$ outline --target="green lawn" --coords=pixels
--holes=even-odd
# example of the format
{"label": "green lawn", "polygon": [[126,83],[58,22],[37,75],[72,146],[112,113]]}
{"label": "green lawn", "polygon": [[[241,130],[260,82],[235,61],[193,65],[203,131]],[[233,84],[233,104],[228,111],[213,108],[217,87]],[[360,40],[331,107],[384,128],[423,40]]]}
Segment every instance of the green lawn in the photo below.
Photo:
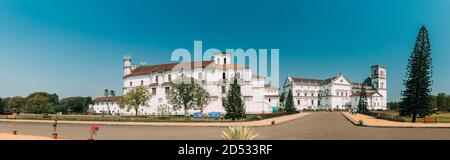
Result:
{"label": "green lawn", "polygon": [[[45,117],[41,114],[21,114],[16,116],[16,119],[35,120],[53,120],[57,117],[58,120],[79,121],[104,121],[127,122],[230,122],[233,120],[220,118],[215,119],[211,118],[200,118],[186,117],[182,115],[160,116],[121,116],[103,115],[105,116],[99,115],[49,115],[49,117]],[[285,113],[281,113],[277,114],[266,114],[262,115],[250,114],[244,119],[238,121],[251,121],[264,119],[276,117],[286,115]],[[0,119],[5,119],[8,117],[5,115],[0,115]]]}
{"label": "green lawn", "polygon": [[450,113],[442,113],[438,114],[433,114],[432,116],[439,118],[450,118]]}
{"label": "green lawn", "polygon": [[[439,123],[450,123],[450,112],[446,112],[448,113],[443,113],[430,115],[437,118]],[[398,118],[398,112],[396,111],[373,111],[376,113],[380,113],[386,115],[385,117],[387,117],[384,119],[391,120],[392,120],[392,118],[397,116]],[[407,122],[411,121],[411,118],[409,117],[403,117],[403,120]],[[422,117],[418,117],[417,120],[419,122],[423,121],[423,119]]]}

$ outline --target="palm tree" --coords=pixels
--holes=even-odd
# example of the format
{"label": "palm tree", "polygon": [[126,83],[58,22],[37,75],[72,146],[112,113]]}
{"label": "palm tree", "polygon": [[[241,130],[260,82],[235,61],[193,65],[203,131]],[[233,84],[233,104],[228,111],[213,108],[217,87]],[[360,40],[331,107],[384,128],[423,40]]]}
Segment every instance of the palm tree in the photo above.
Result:
{"label": "palm tree", "polygon": [[108,114],[111,114],[109,106],[108,102],[109,104],[109,99],[108,98],[110,95],[110,93],[108,89],[105,89],[104,94],[104,95],[106,98],[106,102],[108,110]]}

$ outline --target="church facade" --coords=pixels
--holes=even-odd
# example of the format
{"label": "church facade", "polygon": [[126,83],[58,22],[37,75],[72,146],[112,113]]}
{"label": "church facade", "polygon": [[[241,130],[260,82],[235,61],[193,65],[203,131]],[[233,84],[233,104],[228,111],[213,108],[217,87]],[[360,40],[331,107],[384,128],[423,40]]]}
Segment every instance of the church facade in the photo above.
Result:
{"label": "church facade", "polygon": [[[241,93],[244,99],[247,113],[272,113],[272,108],[279,105],[279,89],[270,85],[265,83],[265,77],[254,75],[252,70],[248,67],[230,63],[232,56],[228,53],[217,53],[208,61],[201,61],[148,65],[134,66],[130,56],[125,56],[123,61],[124,65],[123,74],[123,95],[137,86],[145,86],[152,95],[146,105],[140,106],[139,115],[154,115],[159,114],[158,108],[163,107],[172,108],[168,102],[167,95],[174,80],[180,77],[188,77],[193,79],[210,94],[210,102],[204,111],[205,113],[212,112],[220,112],[225,113],[222,103],[231,84],[236,77],[241,87]],[[94,104],[90,106],[92,112],[99,113],[117,115],[134,115],[136,111],[118,108],[117,101],[120,97],[99,97],[94,100]],[[170,114],[183,114],[183,111],[170,111]],[[198,111],[190,110],[191,114]]]}
{"label": "church facade", "polygon": [[287,77],[284,84],[284,92],[286,97],[291,90],[293,96],[295,107],[300,110],[307,109],[346,109],[357,108],[361,93],[361,87],[365,87],[368,106],[369,110],[387,110],[387,93],[386,66],[382,65],[373,65],[371,68],[371,75],[364,82],[360,83],[353,82],[348,79],[342,74],[326,79],[313,79],[303,78]]}

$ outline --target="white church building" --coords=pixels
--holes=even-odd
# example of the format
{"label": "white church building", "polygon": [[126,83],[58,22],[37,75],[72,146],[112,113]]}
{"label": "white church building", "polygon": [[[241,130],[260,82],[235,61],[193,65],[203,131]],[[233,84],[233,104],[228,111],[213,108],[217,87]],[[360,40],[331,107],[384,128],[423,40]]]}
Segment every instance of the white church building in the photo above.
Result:
{"label": "white church building", "polygon": [[292,91],[295,106],[298,110],[309,109],[344,109],[357,108],[359,102],[362,84],[365,86],[368,106],[369,110],[387,110],[387,91],[386,70],[386,66],[382,65],[375,65],[371,67],[371,75],[362,83],[356,83],[349,80],[342,74],[323,80],[319,79],[297,78],[289,77],[285,80],[284,87],[285,96],[287,97],[289,91]]}
{"label": "white church building", "polygon": [[[229,89],[229,84],[233,83],[234,78],[236,77],[241,87],[241,93],[244,99],[247,113],[272,113],[273,107],[279,106],[279,97],[278,88],[273,87],[265,83],[265,77],[258,76],[254,74],[251,68],[235,64],[230,63],[232,56],[228,53],[217,53],[208,61],[185,62],[162,64],[134,66],[130,56],[125,56],[123,62],[124,62],[123,75],[123,94],[138,86],[145,86],[152,95],[147,104],[140,107],[139,115],[156,115],[159,113],[157,108],[161,106],[170,106],[166,97],[173,81],[182,76],[194,78],[204,88],[210,93],[210,102],[203,113],[214,112],[220,112],[225,113],[222,103],[222,99],[226,97],[227,90]],[[120,109],[116,102],[121,97],[99,97],[94,100],[94,104],[90,106],[91,112],[116,115],[134,115],[136,111],[132,110]],[[171,111],[170,114],[183,114],[183,111]],[[198,111],[190,110],[191,114]]]}

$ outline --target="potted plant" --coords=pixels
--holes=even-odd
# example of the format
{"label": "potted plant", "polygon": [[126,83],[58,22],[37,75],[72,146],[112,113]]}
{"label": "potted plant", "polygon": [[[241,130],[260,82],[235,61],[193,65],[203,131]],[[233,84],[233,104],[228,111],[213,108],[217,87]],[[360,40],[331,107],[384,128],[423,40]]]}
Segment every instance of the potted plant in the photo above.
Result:
{"label": "potted plant", "polygon": [[87,139],[89,140],[94,140],[94,135],[96,135],[99,130],[99,126],[94,124],[92,126],[91,124],[90,131],[90,138]]}
{"label": "potted plant", "polygon": [[57,139],[58,133],[57,135],[56,130],[58,125],[58,121],[56,118],[53,124],[53,128],[52,139]]}
{"label": "potted plant", "polygon": [[359,120],[358,123],[359,126],[363,126],[364,124],[363,120]]}
{"label": "potted plant", "polygon": [[12,121],[13,129],[12,134],[15,135],[17,135],[16,122],[14,120]]}

